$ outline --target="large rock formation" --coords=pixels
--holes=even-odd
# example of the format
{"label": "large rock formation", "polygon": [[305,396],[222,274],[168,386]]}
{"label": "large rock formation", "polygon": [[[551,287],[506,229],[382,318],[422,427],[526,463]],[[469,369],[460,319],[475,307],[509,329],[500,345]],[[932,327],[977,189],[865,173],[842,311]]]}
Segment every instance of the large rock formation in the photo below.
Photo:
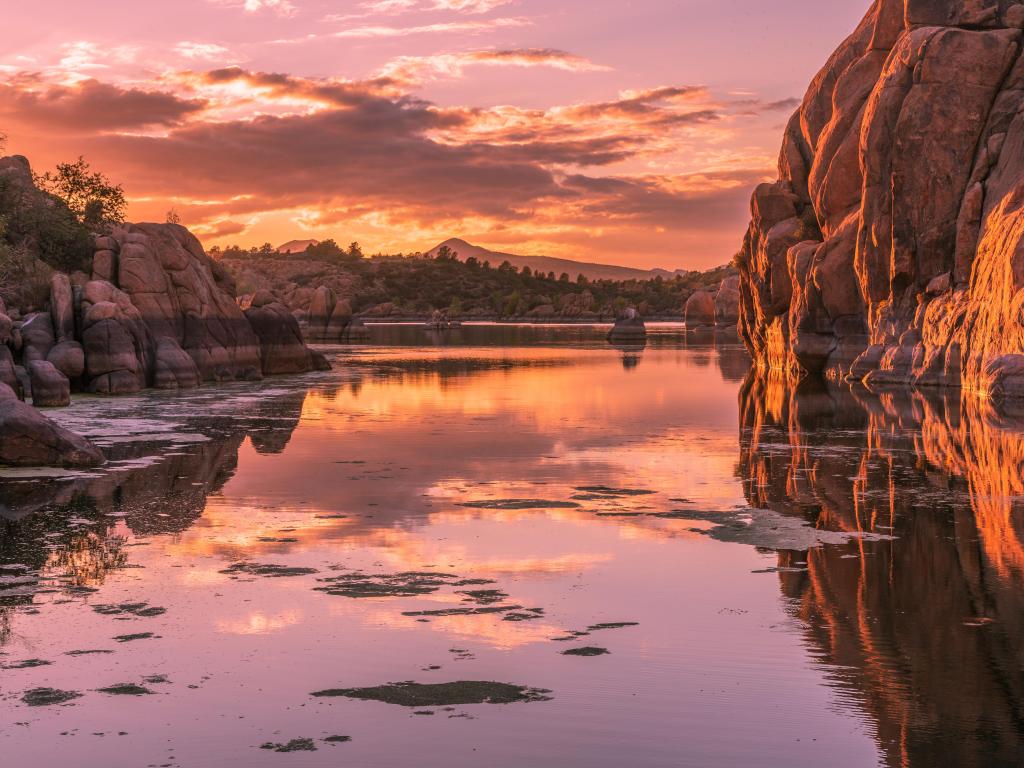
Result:
{"label": "large rock formation", "polygon": [[86,439],[58,426],[35,409],[19,400],[13,390],[5,384],[0,383],[0,464],[19,466],[33,466],[40,465],[79,468],[95,467],[104,463],[105,459],[101,451]]}
{"label": "large rock formation", "polygon": [[360,319],[354,318],[350,302],[344,298],[339,299],[331,288],[322,284],[313,292],[306,315],[307,333],[311,341],[327,343],[349,343],[368,340],[368,331]]}
{"label": "large rock formation", "polygon": [[723,280],[715,297],[715,317],[717,325],[736,326],[739,318],[740,286],[740,280],[738,276],[732,276]]}
{"label": "large rock formation", "polygon": [[[22,364],[48,361],[63,376],[86,391],[108,395],[133,393],[149,387],[165,389],[191,388],[205,381],[254,380],[265,374],[302,373],[323,365],[306,347],[295,319],[282,306],[263,301],[247,314],[236,304],[231,277],[206,255],[196,238],[179,225],[139,224],[116,227],[110,235],[97,238],[92,280],[73,285],[67,275],[55,273],[50,282],[49,311],[33,313],[16,325],[0,314],[0,342],[9,344],[15,331],[20,334]],[[16,389],[12,354],[0,358],[0,379]],[[40,402],[59,403],[59,396],[46,395]]]}
{"label": "large rock formation", "polygon": [[111,282],[128,297],[148,331],[149,341],[144,343],[139,368],[148,380],[152,374],[152,364],[158,342],[163,339],[171,339],[192,358],[203,382],[251,378],[260,371],[260,342],[235,300],[234,287],[226,273],[205,253],[197,239],[183,227],[173,224],[137,224],[116,228],[110,237],[99,238],[93,276]]}
{"label": "large rock formation", "polygon": [[785,132],[777,182],[758,186],[751,203],[752,219],[741,256],[741,331],[759,366],[831,376],[935,386],[963,386],[989,395],[1024,396],[1024,112],[1024,57],[1021,52],[1024,5],[1006,0],[877,0],[857,29],[840,47],[817,76]]}
{"label": "large rock formation", "polygon": [[685,326],[689,329],[715,325],[716,317],[715,294],[705,290],[698,290],[691,295],[687,301],[684,310]]}
{"label": "large rock formation", "polygon": [[[43,417],[31,420],[32,411],[6,402],[31,396],[36,406],[67,406],[72,389],[110,395],[134,393],[149,387],[174,389],[194,387],[205,381],[256,380],[266,374],[299,373],[331,367],[323,355],[315,355],[305,346],[297,321],[284,306],[268,301],[258,303],[246,315],[236,302],[234,281],[185,228],[172,224],[125,224],[102,236],[91,238],[62,201],[37,189],[25,158],[0,158],[0,212],[28,246],[39,251],[37,260],[45,269],[45,281],[31,280],[40,290],[6,292],[27,314],[0,304],[0,430],[0,441],[0,463],[86,464],[93,459],[62,456],[66,448],[81,449]],[[32,228],[36,219],[67,224],[68,237],[42,236]],[[48,257],[71,275],[42,264]],[[90,240],[96,246],[89,265]]]}
{"label": "large rock formation", "polygon": [[254,299],[250,308],[245,311],[245,316],[259,340],[261,355],[260,361],[263,372],[269,375],[299,373],[313,370],[315,366],[311,352],[304,344],[302,335],[298,322],[286,307],[261,291]]}

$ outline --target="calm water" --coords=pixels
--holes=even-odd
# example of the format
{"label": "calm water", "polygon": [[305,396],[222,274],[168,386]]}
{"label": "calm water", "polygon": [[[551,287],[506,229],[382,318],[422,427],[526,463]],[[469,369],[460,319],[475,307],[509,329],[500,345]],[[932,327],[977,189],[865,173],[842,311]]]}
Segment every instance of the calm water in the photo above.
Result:
{"label": "calm water", "polygon": [[[983,766],[1023,764],[1024,665],[1024,419],[998,415],[975,403],[746,381],[747,360],[736,340],[658,326],[645,350],[613,350],[599,328],[467,327],[438,336],[410,327],[374,327],[372,346],[328,350],[337,366],[329,373],[171,395],[80,401],[57,417],[106,445],[113,466],[90,475],[0,473],[0,750],[5,766]],[[512,704],[431,702],[417,706],[311,693],[405,682],[487,681],[543,690]],[[22,698],[40,688],[81,694],[63,704],[30,707]],[[260,746],[295,741],[317,750],[280,753]],[[587,646],[609,651],[596,657],[564,654]]]}

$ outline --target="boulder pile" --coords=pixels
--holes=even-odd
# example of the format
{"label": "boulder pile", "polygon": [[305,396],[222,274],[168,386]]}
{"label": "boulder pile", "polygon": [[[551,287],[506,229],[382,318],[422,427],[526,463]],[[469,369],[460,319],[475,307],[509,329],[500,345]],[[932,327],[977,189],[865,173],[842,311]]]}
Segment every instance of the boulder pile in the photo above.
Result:
{"label": "boulder pile", "polygon": [[[104,460],[101,453],[82,439],[73,437],[22,402],[29,397],[36,407],[67,406],[73,391],[112,395],[136,393],[146,388],[185,389],[212,382],[261,379],[265,375],[301,373],[330,367],[325,357],[306,348],[296,317],[273,297],[261,296],[245,311],[235,302],[235,286],[228,273],[207,255],[198,240],[185,228],[175,224],[125,224],[96,239],[90,274],[52,272],[47,297],[40,297],[35,307],[46,305],[42,311],[9,311],[0,300],[0,464],[55,464],[63,466],[89,466]],[[27,163],[21,158],[0,160],[1,167],[31,179]]]}

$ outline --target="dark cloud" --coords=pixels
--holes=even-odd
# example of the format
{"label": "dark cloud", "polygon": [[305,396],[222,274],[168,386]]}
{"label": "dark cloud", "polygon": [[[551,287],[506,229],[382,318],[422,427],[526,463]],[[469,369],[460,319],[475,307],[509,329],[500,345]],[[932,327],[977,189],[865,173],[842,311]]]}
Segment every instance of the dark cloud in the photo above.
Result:
{"label": "dark cloud", "polygon": [[802,104],[802,100],[794,97],[773,101],[765,101],[758,99],[747,99],[731,102],[730,106],[737,110],[737,114],[748,116],[755,116],[768,113],[779,112],[792,112]]}
{"label": "dark cloud", "polygon": [[94,80],[87,80],[72,86],[57,85],[41,82],[37,76],[24,75],[0,85],[0,114],[6,121],[22,123],[47,130],[104,131],[137,129],[154,126],[174,126],[204,109],[206,103],[197,99],[184,99],[170,93],[132,88],[123,88]]}
{"label": "dark cloud", "polygon": [[[202,236],[213,240],[246,233],[256,214],[298,210],[319,226],[335,226],[369,213],[397,228],[410,223],[422,228],[469,220],[492,227],[584,232],[605,227],[642,228],[647,238],[657,231],[707,231],[714,226],[742,228],[750,188],[768,175],[759,169],[696,177],[592,172],[663,151],[673,132],[726,119],[702,87],[668,87],[627,94],[616,100],[544,110],[445,108],[407,95],[389,78],[354,81],[317,80],[231,67],[202,73],[186,72],[175,77],[180,89],[204,97],[193,99],[88,81],[77,86],[35,85],[28,91],[13,80],[2,86],[11,96],[2,109],[16,111],[23,122],[57,114],[68,125],[85,110],[71,156],[81,153],[110,176],[124,183],[131,196],[169,201]],[[252,91],[231,88],[222,96],[215,86],[243,83]],[[130,129],[145,125],[166,126],[154,135]],[[281,111],[240,120],[232,114]]]}

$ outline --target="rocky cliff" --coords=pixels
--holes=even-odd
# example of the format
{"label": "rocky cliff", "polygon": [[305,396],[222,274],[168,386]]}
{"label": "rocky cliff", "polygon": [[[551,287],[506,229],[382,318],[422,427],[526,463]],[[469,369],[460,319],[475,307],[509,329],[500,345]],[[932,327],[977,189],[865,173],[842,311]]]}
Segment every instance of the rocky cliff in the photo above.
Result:
{"label": "rocky cliff", "polygon": [[[8,401],[13,398],[31,396],[34,406],[67,406],[72,390],[111,395],[134,393],[146,388],[175,389],[196,387],[205,382],[260,379],[265,375],[299,373],[330,366],[323,356],[306,348],[298,323],[288,309],[268,296],[243,310],[235,300],[235,285],[229,274],[207,255],[198,240],[185,228],[174,224],[124,224],[95,239],[95,254],[84,259],[92,274],[79,269],[69,274],[42,263],[32,276],[49,273],[49,284],[41,289],[7,291],[27,304],[8,310],[0,299],[0,376],[7,410],[0,414],[0,437],[19,419],[30,426],[21,430],[26,436],[18,444],[0,439],[0,463],[96,463],[103,456],[79,452],[55,461],[50,455],[59,438],[73,448],[67,435],[50,435],[47,421]],[[24,218],[52,218],[52,210],[64,204],[36,190],[26,159],[0,157],[0,177],[5,189],[19,190],[10,212]]]}
{"label": "rocky cliff", "polygon": [[878,383],[911,383],[922,386],[962,387],[995,397],[1024,397],[1024,57],[1021,52],[1024,4],[1007,0],[876,0],[859,26],[820,70],[784,134],[777,182],[758,186],[751,203],[752,219],[740,257],[741,283],[740,329],[759,366]]}

